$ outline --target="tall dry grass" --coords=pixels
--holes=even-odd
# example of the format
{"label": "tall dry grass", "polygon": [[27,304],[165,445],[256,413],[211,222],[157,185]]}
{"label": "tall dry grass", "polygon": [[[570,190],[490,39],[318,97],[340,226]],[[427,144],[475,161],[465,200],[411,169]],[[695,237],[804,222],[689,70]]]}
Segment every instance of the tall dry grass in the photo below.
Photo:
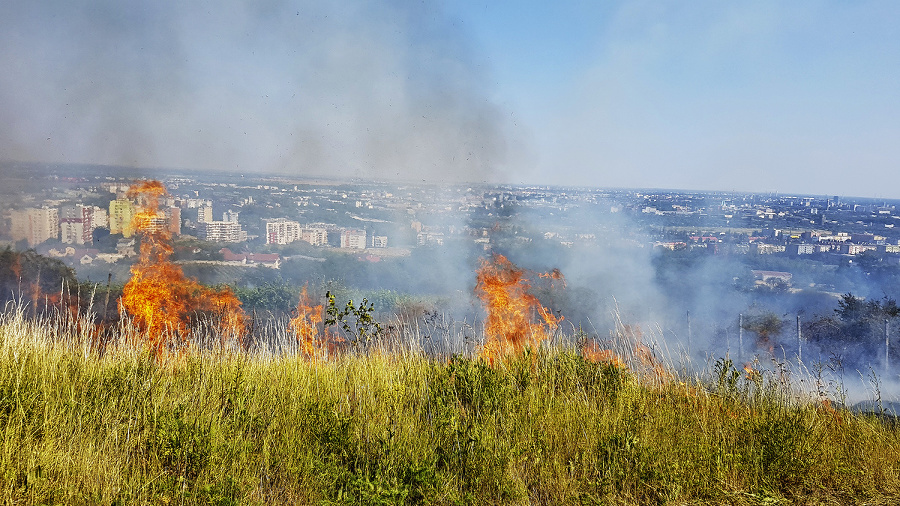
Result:
{"label": "tall dry grass", "polygon": [[15,306],[0,315],[0,501],[9,504],[78,503],[105,504],[436,503],[763,504],[865,503],[894,505],[900,496],[900,443],[897,426],[890,418],[856,415],[793,392],[777,375],[764,372],[748,375],[723,359],[707,375],[653,382],[632,370],[586,360],[574,348],[562,346],[532,350],[492,367],[472,355],[435,358],[412,347],[373,348],[314,363],[294,354],[198,347],[156,359],[140,345],[140,334],[125,321],[101,348],[89,325],[51,316],[34,322]]}

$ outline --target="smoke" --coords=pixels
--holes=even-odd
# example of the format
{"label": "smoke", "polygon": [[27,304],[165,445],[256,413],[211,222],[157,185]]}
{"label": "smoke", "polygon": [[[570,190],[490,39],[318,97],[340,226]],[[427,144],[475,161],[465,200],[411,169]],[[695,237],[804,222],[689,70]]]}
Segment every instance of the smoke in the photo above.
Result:
{"label": "smoke", "polygon": [[0,6],[0,108],[7,127],[0,129],[0,159],[217,170],[239,173],[276,172],[283,174],[440,181],[492,181],[509,160],[509,139],[516,137],[501,108],[490,100],[487,71],[467,43],[467,34],[436,2],[287,0],[163,3],[141,1],[37,2],[13,0]]}

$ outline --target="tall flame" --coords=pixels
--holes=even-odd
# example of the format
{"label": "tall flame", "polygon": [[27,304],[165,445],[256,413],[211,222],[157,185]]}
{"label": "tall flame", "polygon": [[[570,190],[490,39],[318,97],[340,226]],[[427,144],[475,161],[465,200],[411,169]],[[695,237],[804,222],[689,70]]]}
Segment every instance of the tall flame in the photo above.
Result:
{"label": "tall flame", "polygon": [[319,327],[323,320],[323,308],[321,304],[315,305],[307,290],[307,286],[304,286],[301,291],[298,303],[296,316],[290,320],[290,324],[296,336],[300,352],[313,360],[325,358],[327,351],[327,341],[324,335],[324,328],[321,334]]}
{"label": "tall flame", "polygon": [[[556,317],[530,293],[531,286],[523,270],[518,268],[503,255],[496,254],[489,260],[484,258],[477,274],[476,293],[485,305],[487,312],[485,327],[486,342],[482,351],[491,364],[504,355],[521,352],[525,347],[538,345],[551,337],[561,321],[563,317]],[[554,271],[553,279],[562,279],[558,271]]]}
{"label": "tall flame", "polygon": [[163,226],[162,214],[159,209],[159,198],[169,195],[160,181],[147,181],[130,187],[127,196],[137,200],[137,208],[132,220],[132,225],[141,238],[140,259],[131,269],[132,277],[123,289],[122,303],[127,312],[133,315],[137,324],[145,331],[148,343],[158,357],[172,339],[186,340],[191,337],[192,319],[203,313],[217,316],[220,340],[224,343],[226,337],[232,337],[240,341],[246,328],[244,315],[239,302],[230,289],[216,290],[204,286],[195,280],[186,277],[181,268],[170,260],[173,251],[172,240],[167,227]]}

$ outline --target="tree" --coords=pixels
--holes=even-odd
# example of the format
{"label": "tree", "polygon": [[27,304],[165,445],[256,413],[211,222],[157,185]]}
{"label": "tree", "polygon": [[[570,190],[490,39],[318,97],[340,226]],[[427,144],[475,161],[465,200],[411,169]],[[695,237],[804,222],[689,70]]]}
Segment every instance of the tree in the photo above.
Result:
{"label": "tree", "polygon": [[880,342],[883,337],[883,324],[885,320],[891,320],[900,315],[900,308],[894,299],[886,296],[881,300],[866,300],[849,293],[842,295],[835,312],[841,324],[841,338],[846,341],[863,342]]}
{"label": "tree", "polygon": [[59,304],[66,290],[77,290],[78,285],[73,270],[60,261],[40,255],[35,250],[15,251],[8,247],[0,252],[0,301],[4,304],[12,300],[30,304],[32,312],[36,314]]}
{"label": "tree", "polygon": [[757,345],[760,349],[764,349],[770,353],[774,353],[774,346],[772,342],[772,338],[780,334],[784,326],[784,322],[779,316],[772,312],[766,312],[754,315],[749,315],[743,319],[743,328],[757,335]]}

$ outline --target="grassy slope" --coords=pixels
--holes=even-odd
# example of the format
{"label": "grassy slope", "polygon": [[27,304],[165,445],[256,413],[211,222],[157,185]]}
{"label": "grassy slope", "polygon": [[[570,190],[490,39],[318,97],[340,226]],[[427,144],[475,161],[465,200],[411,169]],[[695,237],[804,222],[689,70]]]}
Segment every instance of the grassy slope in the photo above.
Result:
{"label": "grassy slope", "polygon": [[693,503],[772,504],[777,502],[894,504],[900,496],[898,429],[877,419],[836,412],[820,405],[793,401],[764,379],[749,380],[728,367],[707,386],[674,382],[653,388],[612,366],[590,363],[570,351],[558,350],[520,358],[494,369],[477,360],[459,358],[445,364],[414,354],[347,357],[334,362],[315,364],[293,357],[275,359],[233,354],[186,354],[159,364],[137,351],[111,349],[101,358],[75,343],[59,343],[50,326],[33,326],[9,314],[0,320],[0,501],[4,503],[378,503]]}

